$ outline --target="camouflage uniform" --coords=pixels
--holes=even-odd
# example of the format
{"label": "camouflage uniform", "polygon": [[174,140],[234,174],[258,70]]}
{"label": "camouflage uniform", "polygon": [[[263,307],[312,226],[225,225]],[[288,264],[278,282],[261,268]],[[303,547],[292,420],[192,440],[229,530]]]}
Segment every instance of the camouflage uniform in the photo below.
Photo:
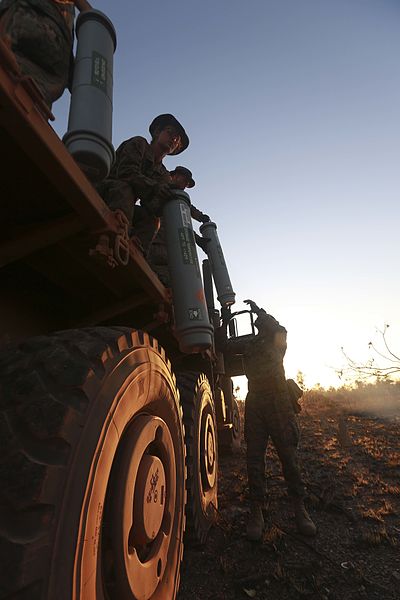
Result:
{"label": "camouflage uniform", "polygon": [[[158,186],[163,184],[170,183],[170,176],[168,171],[162,163],[155,163],[151,146],[144,137],[137,136],[123,142],[117,150],[115,162],[107,179],[98,186],[98,191],[112,210],[121,209],[133,224],[132,233],[140,238],[145,254],[160,226],[160,214],[162,206],[157,197]],[[139,207],[133,208],[139,197],[141,202]],[[135,210],[135,217],[133,222],[134,212]]]}
{"label": "camouflage uniform", "polygon": [[168,257],[164,224],[162,218],[160,221],[160,226],[153,239],[146,256],[149,263],[152,268],[157,274],[161,282],[167,287],[171,287],[170,280],[168,262]]}
{"label": "camouflage uniform", "polygon": [[0,27],[2,36],[7,36],[10,40],[12,49],[23,74],[32,77],[44,96],[46,102],[50,108],[53,102],[61,96],[70,81],[73,64],[72,46],[73,42],[73,29],[75,10],[73,1],[64,0],[2,0],[0,7]]}
{"label": "camouflage uniform", "polygon": [[288,487],[288,493],[294,497],[303,498],[305,492],[297,457],[297,449],[299,438],[299,430],[293,406],[286,381],[283,363],[286,346],[286,330],[270,316],[269,333],[260,333],[243,347],[245,371],[248,381],[248,393],[245,405],[245,437],[247,445],[247,464],[250,499],[259,502],[264,502],[266,490],[265,465],[265,454],[269,438],[271,437],[282,465],[283,474]]}

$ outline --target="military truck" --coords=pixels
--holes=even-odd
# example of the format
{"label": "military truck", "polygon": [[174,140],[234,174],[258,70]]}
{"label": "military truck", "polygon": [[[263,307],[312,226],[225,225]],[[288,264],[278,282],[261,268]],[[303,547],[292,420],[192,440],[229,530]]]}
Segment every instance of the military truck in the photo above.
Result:
{"label": "military truck", "polygon": [[[173,600],[177,595],[184,537],[203,543],[217,510],[218,450],[237,446],[240,428],[231,382],[214,347],[195,353],[182,352],[175,334],[174,308],[170,291],[162,285],[127,232],[126,223],[119,213],[110,211],[50,125],[51,113],[30,79],[22,76],[8,47],[0,43],[1,208],[0,381],[0,530],[0,599]],[[210,317],[218,327],[219,314],[208,291]]]}

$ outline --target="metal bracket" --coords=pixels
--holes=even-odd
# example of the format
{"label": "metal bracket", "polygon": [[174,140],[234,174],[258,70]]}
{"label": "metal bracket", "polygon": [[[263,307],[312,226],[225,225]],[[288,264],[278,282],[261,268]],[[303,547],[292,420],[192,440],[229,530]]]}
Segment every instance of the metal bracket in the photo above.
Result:
{"label": "metal bracket", "polygon": [[109,267],[114,268],[118,266],[127,266],[129,262],[129,222],[127,217],[121,210],[117,209],[114,213],[117,223],[117,232],[104,231],[100,233],[96,246],[89,250],[89,255],[95,258],[99,258],[104,261]]}

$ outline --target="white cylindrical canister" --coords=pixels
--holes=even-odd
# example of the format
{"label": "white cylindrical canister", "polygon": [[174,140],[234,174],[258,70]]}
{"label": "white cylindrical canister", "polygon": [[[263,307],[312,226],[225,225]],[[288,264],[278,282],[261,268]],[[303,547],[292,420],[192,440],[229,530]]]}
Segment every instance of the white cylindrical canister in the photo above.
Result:
{"label": "white cylindrical canister", "polygon": [[113,57],[116,47],[116,35],[114,27],[108,17],[98,10],[91,10],[80,13],[76,23],[77,45],[77,52],[74,70],[68,128],[63,140],[68,150],[91,181],[98,182],[105,178],[108,174],[112,165],[115,155],[112,143],[113,75]]}
{"label": "white cylindrical canister", "polygon": [[163,210],[163,216],[167,243],[168,261],[172,291],[175,323],[175,334],[178,340],[181,351],[185,353],[197,353],[211,348],[213,343],[213,327],[210,323],[194,236],[190,210],[190,199],[188,194],[181,190],[174,190],[174,198],[166,203]]}
{"label": "white cylindrical canister", "polygon": [[216,224],[210,221],[201,225],[200,231],[203,237],[208,239],[206,247],[206,252],[210,263],[219,302],[224,307],[231,305],[235,303],[235,293],[233,290],[224,256],[217,232],[217,228]]}

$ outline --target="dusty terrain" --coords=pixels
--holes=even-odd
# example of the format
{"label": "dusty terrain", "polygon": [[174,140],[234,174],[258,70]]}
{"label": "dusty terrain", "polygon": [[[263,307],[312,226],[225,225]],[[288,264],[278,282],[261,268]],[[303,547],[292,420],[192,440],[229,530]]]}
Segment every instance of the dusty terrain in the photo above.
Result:
{"label": "dusty terrain", "polygon": [[300,454],[308,490],[308,508],[318,527],[317,539],[309,541],[296,533],[275,452],[270,447],[267,457],[269,504],[265,514],[267,525],[263,541],[255,544],[247,541],[245,535],[247,504],[245,457],[243,445],[240,454],[229,457],[220,457],[220,482],[219,505],[215,524],[204,548],[186,548],[182,570],[179,600],[227,600],[253,598],[257,600],[316,599],[325,600],[400,599],[400,417],[396,411],[387,411],[384,417],[347,407],[345,412],[334,403],[328,404],[313,397],[305,403],[300,418],[302,433]]}

